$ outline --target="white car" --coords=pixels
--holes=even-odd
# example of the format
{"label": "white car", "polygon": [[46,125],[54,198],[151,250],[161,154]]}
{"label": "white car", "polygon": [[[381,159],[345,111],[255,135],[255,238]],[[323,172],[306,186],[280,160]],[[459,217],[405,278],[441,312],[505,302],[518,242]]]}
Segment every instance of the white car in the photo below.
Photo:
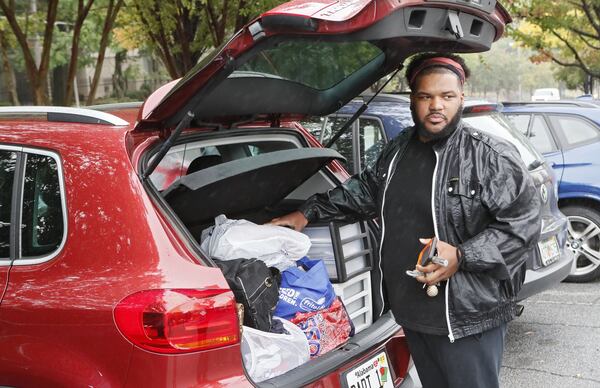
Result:
{"label": "white car", "polygon": [[556,88],[544,88],[540,89],[536,89],[533,94],[531,98],[531,101],[556,101],[560,100],[560,94],[558,89]]}

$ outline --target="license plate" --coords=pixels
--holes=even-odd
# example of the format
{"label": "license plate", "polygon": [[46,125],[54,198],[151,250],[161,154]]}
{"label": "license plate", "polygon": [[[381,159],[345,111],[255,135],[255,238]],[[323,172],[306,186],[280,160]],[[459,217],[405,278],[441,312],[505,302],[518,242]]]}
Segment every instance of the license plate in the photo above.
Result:
{"label": "license plate", "polygon": [[548,239],[540,242],[539,241],[538,246],[540,251],[542,264],[546,266],[557,261],[560,256],[560,252],[556,237],[552,237]]}
{"label": "license plate", "polygon": [[346,382],[346,388],[394,388],[392,375],[389,367],[387,354],[383,351],[356,367],[342,374],[342,380]]}

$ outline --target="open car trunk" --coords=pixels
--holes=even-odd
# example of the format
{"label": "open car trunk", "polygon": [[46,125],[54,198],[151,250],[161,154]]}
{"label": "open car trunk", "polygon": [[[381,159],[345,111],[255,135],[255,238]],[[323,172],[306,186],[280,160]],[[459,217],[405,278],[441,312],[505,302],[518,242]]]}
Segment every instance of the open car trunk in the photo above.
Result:
{"label": "open car trunk", "polygon": [[[222,214],[235,219],[246,219],[260,224],[295,210],[302,201],[285,198],[334,160],[344,158],[335,150],[317,148],[303,148],[277,151],[222,163],[181,176],[161,194],[186,226],[195,235],[211,225],[215,217]],[[359,332],[368,327],[372,321],[371,280],[368,272],[372,267],[373,253],[367,224],[363,222],[345,225],[332,222],[327,224],[308,225],[303,232],[309,236],[312,244],[307,256],[313,259],[323,259],[338,296],[342,298],[350,315],[354,319],[355,331]],[[311,183],[304,190],[311,191]]]}
{"label": "open car trunk", "polygon": [[[203,230],[212,225],[217,215],[224,214],[231,219],[244,219],[260,224],[295,210],[309,196],[335,187],[339,182],[327,167],[332,161],[343,159],[336,150],[318,148],[307,148],[305,142],[296,131],[266,128],[252,130],[228,131],[225,138],[222,134],[193,135],[181,138],[179,144],[172,148],[151,178],[161,196],[199,245]],[[358,354],[367,347],[373,346],[374,340],[382,341],[399,329],[391,315],[381,316],[383,304],[380,292],[381,275],[375,265],[378,252],[377,231],[373,223],[361,222],[343,225],[333,222],[308,225],[303,232],[310,237],[312,245],[307,257],[323,260],[336,294],[342,300],[355,328],[355,336],[340,348],[310,361],[302,367],[261,383],[266,386],[293,386],[305,384],[314,373],[306,371],[329,370],[348,361],[348,349]]]}

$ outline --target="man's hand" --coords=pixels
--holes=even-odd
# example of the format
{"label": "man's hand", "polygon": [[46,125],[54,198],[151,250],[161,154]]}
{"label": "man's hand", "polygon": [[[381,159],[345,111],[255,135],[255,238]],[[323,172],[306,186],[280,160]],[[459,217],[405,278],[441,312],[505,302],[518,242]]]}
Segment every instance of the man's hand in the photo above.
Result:
{"label": "man's hand", "polygon": [[286,215],[272,219],[269,223],[275,225],[281,226],[290,227],[297,231],[302,231],[308,223],[308,221],[302,212],[296,211]]}
{"label": "man's hand", "polygon": [[[416,269],[424,273],[424,276],[417,277],[416,280],[427,285],[433,285],[450,278],[458,269],[458,249],[455,247],[443,241],[438,240],[437,247],[437,256],[448,261],[448,266],[446,267],[433,263],[431,263],[424,267],[417,265]],[[422,244],[426,244],[432,239],[419,239]]]}

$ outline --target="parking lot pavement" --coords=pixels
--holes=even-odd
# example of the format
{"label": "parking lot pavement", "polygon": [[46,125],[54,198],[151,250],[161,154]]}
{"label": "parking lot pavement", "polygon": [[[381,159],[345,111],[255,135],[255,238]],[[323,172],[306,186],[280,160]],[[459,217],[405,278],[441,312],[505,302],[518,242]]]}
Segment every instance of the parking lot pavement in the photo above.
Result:
{"label": "parking lot pavement", "polygon": [[575,388],[584,387],[600,387],[600,369],[597,364],[600,359],[600,281],[585,284],[561,283],[555,288],[529,298],[522,303],[525,307],[523,315],[509,324],[501,378],[501,388],[524,387],[532,388],[563,387]]}
{"label": "parking lot pavement", "polygon": [[[598,365],[600,358],[600,280],[587,284],[561,283],[555,288],[529,298],[521,303],[526,307],[522,315],[509,324],[500,382],[501,388],[600,388],[600,369]],[[417,388],[421,386],[415,368],[410,371]]]}

